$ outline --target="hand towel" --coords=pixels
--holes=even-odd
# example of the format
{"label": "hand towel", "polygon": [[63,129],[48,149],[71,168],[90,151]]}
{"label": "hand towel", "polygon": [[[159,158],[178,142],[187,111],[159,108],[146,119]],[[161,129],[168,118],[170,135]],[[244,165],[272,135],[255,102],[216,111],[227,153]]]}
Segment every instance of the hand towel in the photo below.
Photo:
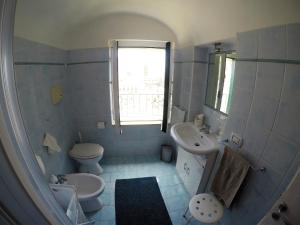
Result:
{"label": "hand towel", "polygon": [[250,167],[250,165],[248,161],[244,159],[241,155],[227,147],[225,147],[224,154],[222,158],[221,163],[213,182],[211,190],[219,200],[223,201],[226,207],[229,208],[244,179],[245,178]]}
{"label": "hand towel", "polygon": [[55,153],[56,152],[60,152],[61,150],[61,149],[57,142],[56,138],[51,135],[52,134],[46,133],[45,134],[43,142],[43,146],[47,147],[48,148],[48,152],[51,154]]}

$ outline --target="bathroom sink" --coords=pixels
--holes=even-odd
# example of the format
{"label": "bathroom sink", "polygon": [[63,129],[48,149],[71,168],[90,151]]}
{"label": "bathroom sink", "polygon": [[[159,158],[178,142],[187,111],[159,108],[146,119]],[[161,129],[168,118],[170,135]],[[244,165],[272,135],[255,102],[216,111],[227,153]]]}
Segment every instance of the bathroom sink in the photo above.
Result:
{"label": "bathroom sink", "polygon": [[205,134],[199,131],[198,128],[191,123],[176,123],[178,124],[174,124],[171,128],[171,135],[177,144],[185,150],[191,153],[199,155],[205,155],[218,151],[218,146],[216,142],[215,142],[209,137]]}

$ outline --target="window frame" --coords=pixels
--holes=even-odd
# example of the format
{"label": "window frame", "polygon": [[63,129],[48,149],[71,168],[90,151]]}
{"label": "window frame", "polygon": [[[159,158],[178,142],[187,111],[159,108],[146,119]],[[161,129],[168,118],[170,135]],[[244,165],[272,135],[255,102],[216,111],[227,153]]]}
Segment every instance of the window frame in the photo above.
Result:
{"label": "window frame", "polygon": [[[111,120],[112,126],[121,128],[120,112],[119,91],[118,56],[118,48],[148,48],[167,49],[167,45],[169,45],[169,55],[166,54],[166,64],[168,57],[169,70],[165,71],[165,77],[166,79],[166,71],[168,74],[169,79],[167,83],[168,89],[166,94],[166,80],[164,86],[164,97],[163,116],[162,121],[150,121],[130,122],[126,123],[122,122],[122,126],[125,125],[147,125],[162,124],[163,131],[165,131],[167,126],[170,122],[172,101],[173,85],[174,72],[173,57],[174,57],[173,52],[174,45],[170,42],[162,41],[135,40],[111,40],[109,43],[110,48],[109,55],[110,72],[109,80],[110,98]],[[167,97],[167,107],[165,104],[166,95]]]}

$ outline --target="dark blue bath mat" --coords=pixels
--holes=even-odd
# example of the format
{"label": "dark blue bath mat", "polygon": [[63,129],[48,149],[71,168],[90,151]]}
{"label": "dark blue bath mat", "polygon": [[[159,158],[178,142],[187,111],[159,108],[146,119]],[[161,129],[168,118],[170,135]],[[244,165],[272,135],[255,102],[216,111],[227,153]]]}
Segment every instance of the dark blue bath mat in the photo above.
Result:
{"label": "dark blue bath mat", "polygon": [[144,178],[124,179],[116,180],[115,189],[115,201],[116,221],[116,225],[172,225],[172,223],[163,199],[157,182],[155,177],[148,177]]}

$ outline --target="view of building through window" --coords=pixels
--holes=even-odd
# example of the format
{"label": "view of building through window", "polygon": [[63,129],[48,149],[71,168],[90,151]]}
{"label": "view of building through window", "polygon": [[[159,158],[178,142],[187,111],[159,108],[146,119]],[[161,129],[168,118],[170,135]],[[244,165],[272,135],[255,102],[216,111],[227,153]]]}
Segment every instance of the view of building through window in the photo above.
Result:
{"label": "view of building through window", "polygon": [[120,120],[121,124],[154,124],[161,123],[163,116],[164,87],[165,67],[165,49],[153,48],[118,48],[118,67],[119,89]]}

